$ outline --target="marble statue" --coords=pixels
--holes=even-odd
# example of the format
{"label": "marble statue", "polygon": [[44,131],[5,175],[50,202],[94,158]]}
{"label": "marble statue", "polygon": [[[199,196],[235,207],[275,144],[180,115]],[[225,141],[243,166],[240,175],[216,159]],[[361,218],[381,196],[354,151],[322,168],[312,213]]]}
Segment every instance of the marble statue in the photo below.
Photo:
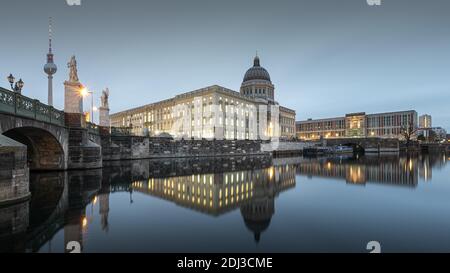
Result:
{"label": "marble statue", "polygon": [[69,81],[72,82],[79,82],[79,79],[77,73],[77,63],[75,57],[76,56],[72,56],[69,63],[67,64],[69,69],[70,69],[69,76]]}
{"label": "marble statue", "polygon": [[109,127],[111,126],[109,112],[109,101],[108,103],[109,95],[109,90],[107,87],[106,89],[102,91],[101,100],[101,106],[99,109],[99,125],[105,127]]}
{"label": "marble statue", "polygon": [[109,96],[109,90],[107,87],[106,89],[102,91],[101,101],[102,107],[107,108],[109,108],[109,104],[108,100]]}

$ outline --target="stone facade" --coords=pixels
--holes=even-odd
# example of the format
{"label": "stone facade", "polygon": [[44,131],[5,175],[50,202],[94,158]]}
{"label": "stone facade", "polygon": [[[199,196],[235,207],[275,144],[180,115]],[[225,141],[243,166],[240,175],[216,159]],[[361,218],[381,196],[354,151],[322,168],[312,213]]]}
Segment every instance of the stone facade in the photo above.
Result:
{"label": "stone facade", "polygon": [[84,124],[76,124],[76,122],[84,120],[81,114],[71,113],[73,114],[66,114],[66,119],[68,124],[70,124],[75,127],[69,127],[69,144],[68,167],[70,169],[79,169],[102,168],[102,155],[101,146],[95,142],[91,141],[90,136],[87,129]]}
{"label": "stone facade", "polygon": [[27,150],[26,146],[2,135],[0,135],[0,204],[6,204],[22,200],[28,198],[30,194],[29,187],[29,172],[27,164]]}
{"label": "stone facade", "polygon": [[269,73],[259,64],[259,57],[255,57],[254,64],[246,73],[239,92],[221,86],[215,85],[188,92],[182,93],[172,98],[117,113],[111,115],[111,125],[115,127],[131,127],[134,135],[143,135],[148,132],[152,135],[158,135],[162,133],[167,133],[175,137],[217,139],[240,140],[251,139],[249,140],[267,139],[280,137],[285,138],[293,138],[295,134],[295,111],[282,106],[275,100],[274,87],[270,79]]}
{"label": "stone facade", "polygon": [[284,137],[289,138],[295,136],[295,111],[278,105],[278,103],[269,103],[260,98],[256,99],[243,95],[238,92],[216,85],[177,95],[170,99],[117,113],[111,115],[111,125],[115,127],[131,127],[134,135],[143,135],[146,128],[153,136],[164,132],[176,137],[218,139],[266,139],[274,137]]}
{"label": "stone facade", "polygon": [[5,113],[0,113],[0,133],[27,146],[29,151],[28,156],[28,161],[32,161],[30,165],[31,170],[62,170],[67,169],[68,143],[68,136],[69,130],[65,127],[29,118],[21,117]]}
{"label": "stone facade", "polygon": [[105,127],[109,127],[111,125],[110,122],[110,118],[109,113],[110,109],[105,107],[99,107],[99,125]]}
{"label": "stone facade", "polygon": [[67,113],[79,113],[77,114],[83,113],[82,97],[80,93],[80,91],[83,87],[83,85],[78,82],[71,82],[67,81],[64,83],[65,97],[64,111]]}
{"label": "stone facade", "polygon": [[[256,140],[188,140],[174,140],[171,138],[134,136],[130,135],[112,135],[106,130],[100,129],[100,144],[102,148],[102,156],[104,161],[113,160],[134,159],[157,158],[192,157],[213,157],[239,155],[253,155],[264,154],[261,150],[261,145],[262,141]],[[92,136],[92,138],[98,139],[98,136]]]}

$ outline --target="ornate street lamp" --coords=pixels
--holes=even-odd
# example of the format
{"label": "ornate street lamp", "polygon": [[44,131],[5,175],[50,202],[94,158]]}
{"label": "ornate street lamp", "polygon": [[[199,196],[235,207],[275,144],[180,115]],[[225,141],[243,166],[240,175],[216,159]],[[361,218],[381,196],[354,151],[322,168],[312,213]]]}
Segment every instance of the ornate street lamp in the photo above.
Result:
{"label": "ornate street lamp", "polygon": [[12,86],[13,82],[14,84],[15,79],[13,75],[11,73],[7,78],[9,82],[11,85]]}
{"label": "ornate street lamp", "polygon": [[21,94],[22,89],[24,85],[24,82],[20,78],[18,82],[15,82],[15,78],[11,73],[7,78],[7,79],[11,86],[11,88],[13,91],[18,93]]}

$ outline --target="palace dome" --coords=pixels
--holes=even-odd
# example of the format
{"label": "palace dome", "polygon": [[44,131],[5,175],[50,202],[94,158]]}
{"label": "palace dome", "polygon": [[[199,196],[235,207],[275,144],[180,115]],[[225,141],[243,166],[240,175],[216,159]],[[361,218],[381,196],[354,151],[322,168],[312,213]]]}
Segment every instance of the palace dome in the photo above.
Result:
{"label": "palace dome", "polygon": [[261,66],[260,65],[260,61],[258,56],[255,56],[254,61],[254,66],[247,70],[244,77],[243,82],[254,80],[260,80],[271,81],[270,76],[266,69]]}

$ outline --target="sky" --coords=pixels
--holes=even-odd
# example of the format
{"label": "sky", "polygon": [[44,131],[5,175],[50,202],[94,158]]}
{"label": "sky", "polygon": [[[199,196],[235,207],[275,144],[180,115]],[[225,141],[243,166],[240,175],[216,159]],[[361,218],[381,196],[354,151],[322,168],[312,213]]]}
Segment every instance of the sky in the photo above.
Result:
{"label": "sky", "polygon": [[[0,45],[0,87],[9,87],[6,77],[10,73],[25,82],[24,95],[47,102],[47,78],[43,71],[48,49],[48,16],[53,18],[53,50],[58,70],[54,77],[54,106],[61,110],[64,105],[64,82],[68,77],[67,63],[72,55],[76,55],[80,81],[95,93],[95,104],[100,105],[101,89],[109,88],[111,113],[172,97],[178,94],[216,84],[238,91],[246,70],[252,66],[254,55],[257,50],[262,66],[267,69],[275,86],[275,98],[282,105],[295,110],[297,120],[340,116],[354,112],[373,113],[414,109],[420,114],[427,113],[433,115],[433,126],[442,126],[450,132],[450,0],[382,0],[381,6],[369,6],[365,0],[229,0],[225,1],[211,0],[81,0],[81,6],[69,6],[65,0],[16,0],[1,2],[2,41]],[[85,110],[91,102],[85,101]]]}

